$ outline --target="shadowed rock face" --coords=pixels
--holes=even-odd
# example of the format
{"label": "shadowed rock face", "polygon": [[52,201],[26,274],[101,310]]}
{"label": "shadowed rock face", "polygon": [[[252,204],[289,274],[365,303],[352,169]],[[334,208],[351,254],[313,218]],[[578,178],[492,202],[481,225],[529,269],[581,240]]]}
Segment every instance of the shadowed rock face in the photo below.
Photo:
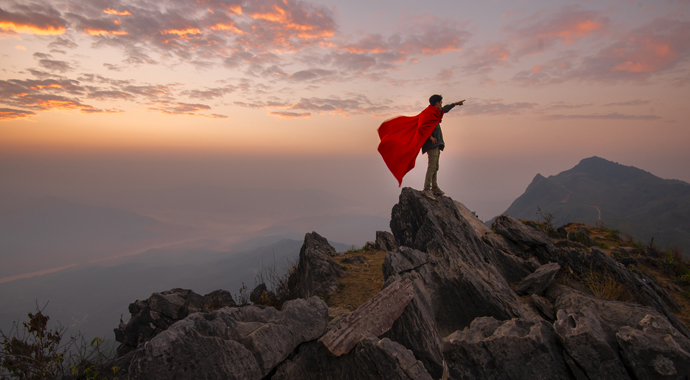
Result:
{"label": "shadowed rock face", "polygon": [[127,324],[122,323],[114,330],[116,339],[121,345],[117,349],[119,357],[135,349],[155,336],[169,328],[174,323],[185,318],[190,314],[200,312],[209,312],[227,306],[236,306],[229,292],[222,290],[218,290],[202,296],[190,290],[177,288],[171,290],[153,294],[146,300],[139,300],[129,305],[131,317]]}
{"label": "shadowed rock face", "polygon": [[315,232],[305,234],[304,243],[300,251],[299,260],[296,271],[290,275],[288,283],[294,298],[307,298],[313,296],[319,296],[324,297],[333,293],[338,289],[339,283],[337,279],[347,274],[338,263],[330,257],[336,255],[336,252],[326,239]]}
{"label": "shadowed rock face", "polygon": [[146,345],[130,354],[129,379],[261,379],[287,358],[299,344],[318,338],[325,331],[328,315],[326,303],[314,297],[307,300],[302,299],[285,302],[282,312],[270,307],[263,308],[252,306],[237,308],[224,308],[211,313],[196,313],[175,324],[149,341]]}

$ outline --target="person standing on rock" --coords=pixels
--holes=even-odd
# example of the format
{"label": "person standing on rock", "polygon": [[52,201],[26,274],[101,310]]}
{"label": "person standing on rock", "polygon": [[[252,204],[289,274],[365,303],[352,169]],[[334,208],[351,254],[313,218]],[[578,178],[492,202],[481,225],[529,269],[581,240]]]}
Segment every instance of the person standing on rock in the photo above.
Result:
{"label": "person standing on rock", "polygon": [[429,153],[429,165],[425,181],[424,195],[434,200],[434,191],[439,195],[443,194],[436,182],[436,174],[438,170],[438,159],[441,151],[445,145],[443,141],[440,125],[443,115],[456,105],[462,105],[465,100],[442,107],[442,95],[432,95],[429,99],[430,105],[419,114],[415,116],[401,116],[386,121],[377,129],[381,140],[378,150],[389,169],[401,185],[404,175],[414,168],[416,158],[426,142],[430,142],[424,153],[435,149],[434,153]]}
{"label": "person standing on rock", "polygon": [[[445,193],[438,187],[437,180],[437,175],[439,168],[439,164],[440,152],[444,149],[445,145],[443,138],[440,121],[422,147],[422,153],[428,155],[428,166],[425,178],[423,194],[428,198],[435,200],[434,195],[443,196]],[[433,95],[429,100],[430,104],[441,110],[441,114],[447,113],[457,105],[462,106],[465,100],[443,106],[442,95]]]}

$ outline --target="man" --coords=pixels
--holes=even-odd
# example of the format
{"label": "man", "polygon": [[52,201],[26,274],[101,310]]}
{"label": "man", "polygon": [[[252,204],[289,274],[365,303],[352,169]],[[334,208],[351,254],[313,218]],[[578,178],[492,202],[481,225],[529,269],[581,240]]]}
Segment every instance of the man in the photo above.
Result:
{"label": "man", "polygon": [[[428,166],[425,178],[424,188],[422,192],[429,199],[435,200],[434,195],[441,196],[445,194],[438,186],[437,180],[437,176],[439,165],[440,152],[444,149],[445,145],[443,138],[440,121],[422,147],[422,153],[428,155]],[[442,95],[434,95],[429,98],[429,103],[440,110],[442,115],[447,113],[457,105],[463,105],[464,100],[443,106]]]}
{"label": "man", "polygon": [[[434,94],[429,100],[431,104],[419,114],[415,116],[400,116],[383,122],[379,128],[378,133],[381,140],[379,145],[378,150],[387,166],[401,186],[404,175],[414,168],[416,159],[423,145],[430,137],[441,121],[443,116],[442,97]],[[453,104],[462,104],[465,100]],[[432,193],[430,199],[434,199]]]}

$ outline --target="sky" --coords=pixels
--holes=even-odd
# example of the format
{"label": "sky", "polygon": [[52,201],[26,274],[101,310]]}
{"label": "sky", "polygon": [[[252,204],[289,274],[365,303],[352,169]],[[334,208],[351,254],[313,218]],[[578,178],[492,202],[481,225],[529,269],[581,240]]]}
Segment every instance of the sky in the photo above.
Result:
{"label": "sky", "polygon": [[[78,185],[98,187],[93,172],[112,170],[112,164],[127,159],[134,174],[102,179],[101,186],[130,187],[151,182],[158,168],[148,174],[139,162],[154,162],[172,172],[180,162],[227,159],[228,173],[214,172],[200,180],[199,165],[170,175],[181,181],[211,181],[234,174],[233,186],[323,188],[379,206],[387,213],[400,189],[376,152],[379,124],[398,115],[415,115],[427,106],[430,94],[443,94],[445,103],[467,99],[465,104],[446,115],[442,124],[446,146],[441,158],[439,183],[448,193],[489,219],[507,208],[538,172],[548,176],[573,167],[581,159],[595,155],[647,170],[659,176],[690,181],[690,108],[686,104],[690,90],[690,0],[518,1],[416,1],[402,0],[300,1],[180,0],[166,1],[68,0],[16,1],[0,0],[0,158],[5,178],[17,192],[30,187],[45,188],[45,168],[64,162],[62,169],[75,172]],[[402,186],[421,187],[426,157],[421,156]],[[96,167],[78,173],[85,163]]]}

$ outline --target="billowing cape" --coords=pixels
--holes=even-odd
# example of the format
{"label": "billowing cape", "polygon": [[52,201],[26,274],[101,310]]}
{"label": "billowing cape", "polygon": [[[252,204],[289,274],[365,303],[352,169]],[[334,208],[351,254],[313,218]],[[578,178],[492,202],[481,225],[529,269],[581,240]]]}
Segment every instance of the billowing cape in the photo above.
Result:
{"label": "billowing cape", "polygon": [[404,175],[414,168],[417,155],[424,143],[431,135],[436,126],[441,122],[443,114],[437,107],[430,105],[419,114],[411,117],[405,116],[396,117],[381,124],[378,130],[379,136],[381,140],[379,145],[378,150],[387,166],[401,185]]}

